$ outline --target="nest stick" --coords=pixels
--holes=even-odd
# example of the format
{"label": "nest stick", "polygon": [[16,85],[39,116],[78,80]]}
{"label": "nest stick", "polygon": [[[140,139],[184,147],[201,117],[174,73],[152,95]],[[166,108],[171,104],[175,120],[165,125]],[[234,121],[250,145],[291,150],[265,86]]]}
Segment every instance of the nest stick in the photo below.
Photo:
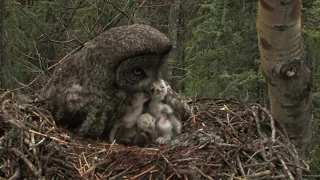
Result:
{"label": "nest stick", "polygon": [[170,180],[173,176],[175,173],[171,173],[167,179],[166,177],[166,180]]}
{"label": "nest stick", "polygon": [[277,155],[277,156],[281,163],[283,168],[289,177],[290,180],[294,180],[294,178],[287,166],[283,159],[282,159],[280,155]]}
{"label": "nest stick", "polygon": [[187,180],[188,180],[188,179],[187,175],[184,175],[184,179]]}
{"label": "nest stick", "polygon": [[108,179],[110,180],[114,180],[119,177],[123,175],[130,170],[133,166],[132,165],[120,173]]}
{"label": "nest stick", "polygon": [[24,157],[23,153],[18,150],[15,148],[11,148],[8,150],[12,152],[21,159],[29,168],[34,175],[40,179],[41,177],[40,173],[38,171],[35,167],[28,159]]}
{"label": "nest stick", "polygon": [[24,125],[17,123],[21,121],[17,120],[16,121],[13,117],[8,114],[8,116],[6,120],[10,123],[16,126],[21,129],[28,131],[31,133],[33,133],[41,136],[46,137],[59,142],[64,144],[68,144],[67,142],[59,139],[55,137],[49,136],[45,134],[38,132],[28,128],[29,127],[25,127]]}
{"label": "nest stick", "polygon": [[204,177],[210,180],[214,180],[214,179],[210,177],[211,176],[205,174],[205,173],[195,166],[192,166],[190,167],[196,170]]}
{"label": "nest stick", "polygon": [[64,144],[69,144],[67,142],[59,139],[55,137],[49,136],[45,134],[39,132],[29,129],[28,131],[31,133],[37,134],[38,135],[49,138],[55,141],[57,141]]}
{"label": "nest stick", "polygon": [[260,123],[259,119],[257,115],[253,110],[249,109],[249,110],[252,114],[254,118],[256,124],[257,130],[257,132],[260,138],[263,139],[264,139],[263,135],[262,135]]}
{"label": "nest stick", "polygon": [[146,174],[156,168],[155,164],[154,166],[153,166],[150,168],[146,170],[145,171],[138,174],[133,177],[132,178],[132,179],[136,179]]}
{"label": "nest stick", "polygon": [[268,110],[264,108],[259,104],[254,104],[256,105],[266,114],[267,114],[270,120],[271,130],[272,131],[271,134],[272,132],[271,137],[271,142],[273,143],[275,142],[276,132],[275,120]]}
{"label": "nest stick", "polygon": [[246,175],[244,171],[243,167],[240,160],[239,154],[237,154],[236,157],[236,161],[241,174],[243,177],[244,178],[246,179]]}
{"label": "nest stick", "polygon": [[[31,146],[30,145],[29,149],[32,147],[35,147],[35,138],[33,133],[31,133],[31,138],[30,136],[31,142]],[[36,148],[32,148],[33,155],[36,155],[37,153]]]}
{"label": "nest stick", "polygon": [[271,173],[271,171],[270,170],[266,170],[264,171],[258,172],[250,175],[249,177],[252,178],[258,178],[264,176],[270,175]]}
{"label": "nest stick", "polygon": [[178,171],[170,161],[162,154],[161,155],[162,157],[166,162],[169,166],[171,169],[172,167],[172,169],[178,177],[179,178],[181,178],[181,176],[179,172]]}
{"label": "nest stick", "polygon": [[16,180],[20,179],[20,167],[16,167],[15,169],[15,173],[7,180]]}
{"label": "nest stick", "polygon": [[82,177],[95,170],[97,167],[107,163],[110,162],[110,159],[106,159],[104,160],[103,160],[93,165],[86,171],[82,174]]}

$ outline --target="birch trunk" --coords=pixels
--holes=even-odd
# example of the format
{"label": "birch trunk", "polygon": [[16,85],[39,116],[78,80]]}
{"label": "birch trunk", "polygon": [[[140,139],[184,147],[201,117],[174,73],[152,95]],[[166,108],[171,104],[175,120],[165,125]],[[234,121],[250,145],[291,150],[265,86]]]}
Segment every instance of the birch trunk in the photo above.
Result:
{"label": "birch trunk", "polygon": [[262,64],[261,65],[261,70],[268,84],[269,97],[270,97],[271,112],[275,119],[281,122],[286,129],[289,136],[294,142],[300,156],[306,160],[310,151],[312,135],[312,112],[311,89],[311,79],[310,72],[306,65],[306,57],[303,49],[301,29],[301,0],[288,0],[284,1],[274,0],[260,0],[258,8],[257,25],[259,41],[259,47]]}

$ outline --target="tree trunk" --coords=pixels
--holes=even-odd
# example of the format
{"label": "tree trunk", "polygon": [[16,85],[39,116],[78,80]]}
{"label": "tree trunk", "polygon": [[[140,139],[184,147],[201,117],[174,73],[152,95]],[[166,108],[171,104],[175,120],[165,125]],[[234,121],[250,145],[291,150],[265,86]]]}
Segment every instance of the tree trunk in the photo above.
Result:
{"label": "tree trunk", "polygon": [[184,85],[182,84],[178,85],[177,77],[181,77],[185,75],[184,58],[185,60],[184,53],[185,46],[184,43],[184,37],[181,30],[186,28],[184,22],[184,16],[182,8],[182,1],[180,0],[174,0],[170,7],[168,23],[168,30],[169,37],[174,47],[171,53],[171,57],[172,61],[170,65],[171,66],[167,68],[168,70],[168,77],[170,77],[170,83],[172,87],[173,90],[179,92],[183,91],[184,87]]}
{"label": "tree trunk", "polygon": [[[174,0],[170,7],[168,19],[168,35],[173,46],[173,50],[171,52],[171,56],[170,54],[172,60],[171,65],[166,68],[168,75],[168,77],[174,77],[175,71],[174,65],[175,67],[179,61],[179,53],[177,44],[178,38],[178,28],[179,14],[181,3],[181,1],[179,0]],[[179,87],[178,89],[177,81],[173,78],[170,81],[170,83],[172,87],[175,91],[179,92]]]}
{"label": "tree trunk", "polygon": [[312,112],[311,89],[311,79],[310,72],[306,65],[306,59],[303,48],[301,33],[301,1],[297,0],[289,0],[285,1],[273,0],[260,0],[258,9],[257,24],[261,62],[261,70],[268,84],[269,97],[270,97],[271,112],[275,119],[281,122],[286,129],[289,136],[294,142],[300,156],[306,160],[310,151],[312,135]]}
{"label": "tree trunk", "polygon": [[4,72],[3,72],[6,59],[5,44],[5,31],[4,31],[6,11],[6,0],[0,0],[0,68],[0,88],[5,88],[5,77]]}
{"label": "tree trunk", "polygon": [[179,13],[181,4],[181,0],[173,0],[174,4],[171,4],[169,14],[169,18],[168,22],[169,30],[168,34],[174,48],[176,48],[177,44],[178,28]]}

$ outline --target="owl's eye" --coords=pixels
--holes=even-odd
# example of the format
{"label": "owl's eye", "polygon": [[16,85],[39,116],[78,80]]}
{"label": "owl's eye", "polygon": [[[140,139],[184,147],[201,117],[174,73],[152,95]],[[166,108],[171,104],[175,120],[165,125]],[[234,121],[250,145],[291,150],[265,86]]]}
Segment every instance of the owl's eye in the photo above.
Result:
{"label": "owl's eye", "polygon": [[140,75],[144,72],[140,69],[136,69],[132,72],[136,75]]}

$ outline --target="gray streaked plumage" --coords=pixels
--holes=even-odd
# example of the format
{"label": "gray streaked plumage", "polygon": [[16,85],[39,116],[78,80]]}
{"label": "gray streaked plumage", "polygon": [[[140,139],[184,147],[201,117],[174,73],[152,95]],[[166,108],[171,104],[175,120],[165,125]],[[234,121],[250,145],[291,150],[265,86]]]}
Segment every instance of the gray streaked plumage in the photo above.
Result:
{"label": "gray streaked plumage", "polygon": [[[125,129],[129,129],[135,126],[139,117],[143,110],[144,103],[149,100],[149,95],[145,93],[141,92],[137,92],[132,98],[131,101],[131,105],[127,106],[125,112],[124,116],[113,125],[113,127],[110,132],[109,137],[109,141],[112,143],[115,139],[116,133],[119,128],[123,126]],[[119,138],[121,138],[121,135],[122,134],[117,135],[120,136]]]}
{"label": "gray streaked plumage", "polygon": [[170,42],[166,36],[157,30],[149,26],[136,24],[114,28],[108,30],[89,42],[80,50],[72,54],[61,62],[56,68],[52,76],[48,82],[43,88],[40,93],[47,101],[47,108],[56,115],[58,123],[66,125],[71,129],[75,130],[78,134],[91,137],[97,137],[102,135],[108,137],[110,131],[115,121],[120,119],[124,115],[125,109],[130,103],[131,96],[136,92],[143,91],[154,81],[158,79],[159,69],[164,62],[166,56],[172,48]]}

